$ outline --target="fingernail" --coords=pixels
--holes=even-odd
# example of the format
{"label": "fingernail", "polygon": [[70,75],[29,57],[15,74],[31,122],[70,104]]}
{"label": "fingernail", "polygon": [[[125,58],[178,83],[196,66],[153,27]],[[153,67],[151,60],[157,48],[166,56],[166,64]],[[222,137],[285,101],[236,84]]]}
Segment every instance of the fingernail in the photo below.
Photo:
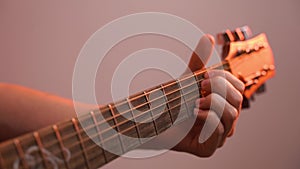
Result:
{"label": "fingernail", "polygon": [[204,78],[207,78],[205,79],[209,78],[209,75],[207,71],[204,75]]}
{"label": "fingernail", "polygon": [[203,97],[199,99],[199,104],[203,103],[205,99],[204,97]]}
{"label": "fingernail", "polygon": [[206,98],[200,98],[199,101],[198,106],[199,104],[199,108],[201,108],[201,106],[203,103],[205,99]]}
{"label": "fingernail", "polygon": [[206,80],[203,80],[201,84],[202,86],[203,87],[208,85],[209,83],[209,79],[204,79]]}

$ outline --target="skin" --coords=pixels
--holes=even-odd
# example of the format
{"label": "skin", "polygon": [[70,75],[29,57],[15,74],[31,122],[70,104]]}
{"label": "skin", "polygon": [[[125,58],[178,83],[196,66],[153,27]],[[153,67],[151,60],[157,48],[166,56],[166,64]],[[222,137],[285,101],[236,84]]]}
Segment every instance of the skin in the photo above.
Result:
{"label": "skin", "polygon": [[[232,136],[235,130],[235,125],[241,110],[241,106],[243,98],[242,94],[243,94],[245,87],[243,83],[237,78],[228,72],[220,70],[213,70],[205,74],[205,80],[201,84],[201,93],[205,93],[205,97],[196,100],[195,103],[194,113],[197,117],[193,127],[184,139],[175,146],[172,150],[187,152],[200,157],[210,157],[216,150],[224,145],[226,138]],[[192,56],[189,63],[189,67],[192,72],[200,69],[204,66],[203,60],[208,60],[211,55],[215,42],[211,35],[205,35],[200,41],[196,48],[196,52]],[[218,125],[213,134],[203,143],[199,143],[199,136],[206,120],[209,125],[213,125],[218,121]],[[217,103],[224,103],[225,106],[222,112],[222,107],[217,106],[221,104],[211,104],[212,102]],[[214,90],[211,89],[211,84],[214,84]],[[225,86],[226,92],[222,92]],[[202,60],[198,59],[202,57]]]}
{"label": "skin", "polygon": [[[173,150],[191,153],[200,157],[208,157],[212,155],[216,149],[220,147],[224,144],[227,137],[232,136],[235,129],[235,125],[241,109],[242,98],[242,94],[244,90],[244,86],[242,82],[228,72],[220,71],[211,71],[205,75],[206,80],[201,83],[202,89],[206,94],[204,98],[195,100],[195,106],[194,113],[197,118],[195,124],[185,138],[174,147]],[[15,137],[22,134],[39,129],[41,128],[76,116],[72,100],[66,99],[42,92],[16,85],[0,83],[0,141]],[[214,40],[210,35],[206,35],[200,41],[189,62],[189,70],[194,71],[202,68],[204,64],[198,56],[206,60],[210,57],[214,44]],[[208,140],[203,143],[199,143],[198,139],[206,119],[208,124],[212,124],[219,121],[218,126]],[[211,102],[220,103],[225,103],[225,107],[223,112],[216,106],[211,106]],[[93,105],[81,104],[82,111],[85,112],[95,107]],[[226,83],[226,96],[222,95],[221,88]],[[219,84],[211,91],[210,83]],[[221,75],[225,73],[225,77]]]}
{"label": "skin", "polygon": [[[177,145],[172,149],[179,151],[183,151],[188,152],[200,157],[208,157],[212,155],[216,150],[224,145],[226,138],[232,136],[235,129],[235,125],[239,115],[241,108],[242,98],[243,100],[242,94],[244,87],[243,83],[229,73],[225,73],[227,77],[223,77],[224,72],[220,71],[211,71],[210,74],[210,80],[206,74],[207,80],[201,84],[202,88],[207,94],[204,98],[198,99],[195,102],[194,114],[197,116],[196,121],[194,125],[190,131],[184,139]],[[204,124],[206,119],[208,124],[212,125],[219,122],[217,127],[214,132],[207,141],[203,143],[199,143],[198,139]],[[211,92],[210,83],[222,84],[226,83],[226,96],[217,93],[224,93],[219,91],[224,88],[217,86],[214,88],[214,92]],[[220,112],[221,107],[220,104],[210,104],[213,102],[220,103],[220,102],[224,103],[225,107],[223,112]]]}

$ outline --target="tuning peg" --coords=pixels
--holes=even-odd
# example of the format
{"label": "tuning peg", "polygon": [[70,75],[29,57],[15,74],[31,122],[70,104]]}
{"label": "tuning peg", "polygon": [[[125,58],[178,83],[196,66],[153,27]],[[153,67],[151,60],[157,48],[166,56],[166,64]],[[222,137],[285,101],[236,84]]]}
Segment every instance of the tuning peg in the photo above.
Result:
{"label": "tuning peg", "polygon": [[237,28],[233,31],[232,31],[228,29],[225,31],[221,33],[217,34],[217,44],[222,45],[226,44],[227,43],[238,41],[242,41],[248,39],[252,36],[252,32],[250,28],[248,26],[244,26],[242,27]]}
{"label": "tuning peg", "polygon": [[242,108],[249,108],[250,106],[250,101],[244,96],[243,95]]}
{"label": "tuning peg", "polygon": [[258,94],[262,93],[266,91],[266,86],[267,85],[263,84],[256,90],[257,95]]}
{"label": "tuning peg", "polygon": [[[244,26],[239,28],[242,33],[244,37],[244,39],[247,39],[252,36],[252,32],[249,26]],[[236,31],[237,32],[238,32],[237,28]]]}

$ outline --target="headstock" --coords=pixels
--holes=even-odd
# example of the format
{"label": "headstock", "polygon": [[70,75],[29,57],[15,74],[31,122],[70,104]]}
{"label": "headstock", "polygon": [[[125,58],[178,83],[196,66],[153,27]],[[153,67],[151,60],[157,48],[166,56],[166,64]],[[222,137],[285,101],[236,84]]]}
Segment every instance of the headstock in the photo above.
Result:
{"label": "headstock", "polygon": [[245,83],[246,87],[245,94],[244,92],[245,97],[249,99],[256,91],[256,90],[275,74],[275,68],[273,54],[268,42],[265,34],[261,34],[249,40],[230,43],[230,50],[227,58],[225,58],[228,62],[230,66],[232,74],[239,78]]}
{"label": "headstock", "polygon": [[223,45],[223,51],[222,55],[223,59],[228,61],[231,69],[231,73],[243,81],[246,85],[246,89],[244,93],[244,97],[245,103],[243,103],[243,107],[249,107],[248,99],[253,98],[253,93],[264,91],[264,83],[275,74],[275,70],[273,54],[268,42],[267,38],[265,34],[261,34],[251,39],[248,39],[252,34],[248,26],[236,29],[235,31],[228,31],[228,30],[224,33],[218,35],[218,43]]}

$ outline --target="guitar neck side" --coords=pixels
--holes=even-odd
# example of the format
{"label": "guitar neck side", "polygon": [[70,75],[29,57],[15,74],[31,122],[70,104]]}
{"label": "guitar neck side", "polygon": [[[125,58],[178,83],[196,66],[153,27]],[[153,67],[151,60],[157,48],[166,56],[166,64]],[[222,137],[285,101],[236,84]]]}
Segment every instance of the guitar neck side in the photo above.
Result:
{"label": "guitar neck side", "polygon": [[[109,104],[98,109],[68,121],[62,122],[54,125],[0,144],[0,166],[3,168],[27,168],[38,167],[47,168],[51,167],[68,168],[81,168],[96,169],[108,163],[123,154],[136,148],[168,129],[174,124],[178,124],[192,116],[195,99],[202,97],[199,91],[205,70],[200,70],[191,74],[183,76],[176,80],[165,83],[132,96],[118,102]],[[229,70],[228,64],[224,63],[210,68],[213,69],[225,69]]]}

